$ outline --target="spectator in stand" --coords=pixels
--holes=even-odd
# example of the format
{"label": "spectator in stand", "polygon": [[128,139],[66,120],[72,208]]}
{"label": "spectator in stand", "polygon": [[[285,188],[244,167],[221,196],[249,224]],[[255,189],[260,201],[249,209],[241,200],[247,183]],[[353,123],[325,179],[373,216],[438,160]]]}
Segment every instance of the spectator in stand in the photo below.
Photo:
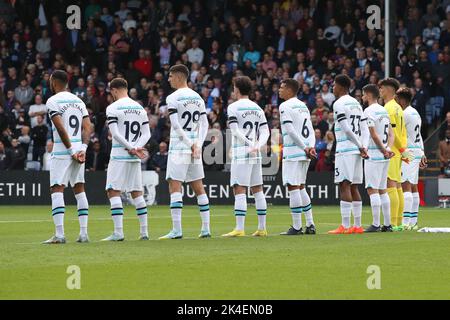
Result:
{"label": "spectator in stand", "polygon": [[12,139],[11,144],[11,148],[8,150],[6,158],[7,165],[6,170],[24,170],[26,155],[23,149],[19,143],[18,139]]}
{"label": "spectator in stand", "polygon": [[33,98],[34,94],[34,90],[30,87],[26,78],[22,78],[24,79],[21,79],[20,84],[14,91],[14,96],[17,101],[19,101],[24,108],[29,106]]}
{"label": "spectator in stand", "polygon": [[38,123],[38,118],[39,116],[43,117],[45,123],[47,118],[46,116],[47,110],[46,106],[43,102],[42,100],[42,96],[40,94],[36,94],[34,98],[34,104],[30,106],[28,114],[29,115],[31,127],[34,128]]}
{"label": "spectator in stand", "polygon": [[139,49],[139,54],[138,52],[139,57],[134,63],[134,68],[138,71],[139,71],[142,76],[149,78],[152,74],[152,70],[153,70],[151,54],[150,50]]}
{"label": "spectator in stand", "polygon": [[446,135],[446,131],[450,129],[450,112],[447,112],[445,121],[442,125],[439,132],[439,138],[440,140],[444,140]]}
{"label": "spectator in stand", "polygon": [[148,164],[148,170],[153,170],[157,172],[165,171],[167,167],[168,153],[167,149],[167,145],[164,141],[159,144],[159,151],[154,154]]}
{"label": "spectator in stand", "polygon": [[0,171],[6,170],[7,166],[8,165],[6,161],[7,159],[7,155],[5,146],[3,142],[1,140],[0,143]]}
{"label": "spectator in stand", "polygon": [[33,147],[32,160],[35,161],[39,161],[43,166],[44,155],[47,141],[48,129],[47,125],[44,121],[44,115],[38,115],[34,118],[36,118],[36,125],[32,128],[31,133],[31,139],[33,143]]}
{"label": "spectator in stand", "polygon": [[446,171],[446,170],[450,170],[450,129],[447,129],[445,133],[445,138],[439,142],[439,149],[438,153],[440,162],[441,170],[441,175],[444,176]]}
{"label": "spectator in stand", "polygon": [[319,156],[321,152],[326,150],[327,148],[327,143],[323,140],[321,131],[319,130],[321,129],[315,129],[314,133],[315,135],[315,141],[316,139],[315,147],[316,151]]}
{"label": "spectator in stand", "polygon": [[53,148],[53,144],[54,145],[52,140],[48,140],[46,144],[46,148],[45,152],[43,156],[43,161],[42,170],[45,171],[49,171],[50,169],[51,156]]}
{"label": "spectator in stand", "polygon": [[100,142],[98,140],[93,143],[92,147],[89,151],[86,156],[86,170],[89,171],[103,171],[106,169],[109,158],[107,154],[103,151],[102,151]]}
{"label": "spectator in stand", "polygon": [[[320,95],[317,97],[316,98],[316,107],[312,112],[312,114],[316,115],[316,116],[318,119],[318,121],[322,121],[324,119],[324,115],[328,116],[329,108],[325,106],[324,101]],[[326,114],[324,113],[327,112]]]}

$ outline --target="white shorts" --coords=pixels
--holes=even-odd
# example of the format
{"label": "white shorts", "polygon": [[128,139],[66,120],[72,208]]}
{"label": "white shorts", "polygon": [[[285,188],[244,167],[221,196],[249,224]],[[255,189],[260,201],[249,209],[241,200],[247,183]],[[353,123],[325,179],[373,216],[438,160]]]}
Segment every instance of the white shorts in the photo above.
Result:
{"label": "white shorts", "polygon": [[389,165],[389,161],[374,161],[366,160],[364,170],[365,181],[365,185],[366,189],[370,188],[378,190],[387,190],[387,182]]}
{"label": "white shorts", "polygon": [[282,169],[282,178],[284,186],[288,185],[295,186],[304,185],[306,182],[307,175],[310,163],[310,160],[305,160],[301,161],[284,161]]}
{"label": "white shorts", "polygon": [[50,162],[50,187],[57,185],[63,185],[67,187],[69,186],[73,186],[78,183],[85,183],[84,177],[85,169],[85,163],[81,164],[77,162],[72,159],[64,159],[52,158]]}
{"label": "white shorts", "polygon": [[404,162],[402,162],[402,174],[401,181],[402,183],[407,182],[416,185],[417,183],[418,185],[420,164],[421,160],[413,160],[408,164]]}
{"label": "white shorts", "polygon": [[349,155],[343,154],[345,155],[337,155],[335,158],[335,183],[340,183],[344,181],[348,181],[352,184],[362,184],[363,180],[363,164],[362,157],[358,154],[347,154]]}
{"label": "white shorts", "polygon": [[230,185],[233,186],[237,185],[241,186],[250,187],[263,185],[262,170],[262,163],[256,164],[241,163],[235,164],[232,163],[231,166]]}
{"label": "white shorts", "polygon": [[106,190],[113,190],[125,192],[139,191],[143,191],[142,180],[141,162],[135,162],[119,161],[111,160],[108,166],[107,173]]}
{"label": "white shorts", "polygon": [[193,160],[191,154],[183,155],[179,155],[169,154],[168,158],[166,176],[166,180],[174,180],[182,182],[190,182],[200,180],[204,178],[203,164],[201,159],[195,159]]}

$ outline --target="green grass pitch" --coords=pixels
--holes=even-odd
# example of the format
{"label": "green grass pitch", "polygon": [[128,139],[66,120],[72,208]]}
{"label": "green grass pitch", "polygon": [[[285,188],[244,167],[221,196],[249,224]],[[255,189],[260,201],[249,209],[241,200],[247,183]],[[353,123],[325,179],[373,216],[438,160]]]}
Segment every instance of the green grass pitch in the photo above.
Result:
{"label": "green grass pitch", "polygon": [[[291,220],[287,207],[268,206],[268,229],[270,236],[266,238],[251,238],[222,239],[220,235],[231,230],[235,223],[230,206],[213,206],[211,219],[213,239],[197,239],[200,227],[200,218],[196,207],[185,207],[183,211],[183,240],[157,241],[157,237],[167,233],[171,226],[168,206],[150,207],[149,223],[151,241],[136,241],[139,232],[138,221],[131,206],[126,207],[124,223],[126,241],[122,243],[102,243],[98,241],[113,231],[108,207],[91,206],[89,230],[91,244],[78,244],[74,242],[78,233],[78,222],[74,207],[68,207],[66,214],[66,230],[67,244],[46,246],[39,243],[53,235],[53,225],[48,206],[2,206],[0,210],[0,299],[261,299],[450,299],[450,234],[425,234],[413,232],[355,235],[326,235],[327,231],[338,226],[340,219],[338,207],[313,206],[318,235],[310,236],[284,237],[277,235],[289,227]],[[419,219],[422,226],[450,227],[450,210],[421,208]],[[66,281],[69,276],[66,272],[69,265],[78,265],[81,271],[81,290],[67,290]],[[367,268],[372,265],[379,266],[381,274],[381,289],[369,290],[367,286]],[[254,208],[249,207],[246,227],[247,235],[255,231],[257,219]],[[367,226],[371,221],[370,207],[364,207],[363,220]]]}

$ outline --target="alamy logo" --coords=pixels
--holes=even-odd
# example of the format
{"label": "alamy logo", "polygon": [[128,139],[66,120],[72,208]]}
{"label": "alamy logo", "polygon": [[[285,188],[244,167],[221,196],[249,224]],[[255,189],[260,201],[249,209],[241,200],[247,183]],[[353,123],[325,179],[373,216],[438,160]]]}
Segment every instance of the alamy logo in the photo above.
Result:
{"label": "alamy logo", "polygon": [[66,281],[66,285],[67,289],[72,290],[77,289],[77,290],[81,289],[81,270],[79,266],[75,265],[71,265],[67,267],[66,273],[70,275],[67,279]]}
{"label": "alamy logo", "polygon": [[366,12],[369,16],[366,24],[368,29],[381,29],[381,8],[377,5],[371,5],[367,8]]}
{"label": "alamy logo", "polygon": [[380,290],[381,288],[381,270],[379,266],[375,265],[371,265],[367,267],[366,273],[370,275],[367,279],[366,284],[368,289],[371,290]]}
{"label": "alamy logo", "polygon": [[66,25],[69,30],[80,30],[81,28],[81,10],[79,6],[75,5],[71,5],[67,7],[66,12],[66,13],[71,15],[66,19]]}

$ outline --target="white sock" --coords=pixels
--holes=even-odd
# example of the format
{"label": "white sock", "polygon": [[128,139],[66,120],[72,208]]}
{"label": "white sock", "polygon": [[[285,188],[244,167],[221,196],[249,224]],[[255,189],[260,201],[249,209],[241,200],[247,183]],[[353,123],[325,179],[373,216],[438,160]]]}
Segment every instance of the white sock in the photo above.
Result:
{"label": "white sock", "polygon": [[64,220],[65,206],[63,193],[57,192],[51,194],[52,202],[52,213],[53,219],[55,226],[55,235],[58,237],[64,237]]}
{"label": "white sock", "polygon": [[305,188],[300,190],[302,205],[302,212],[304,213],[306,222],[306,226],[308,227],[314,224],[312,210],[311,201],[309,196]]}
{"label": "white sock", "polygon": [[110,199],[111,209],[111,213],[114,225],[114,233],[115,233],[120,236],[123,236],[123,214],[124,212],[122,202],[120,197],[111,197]]}
{"label": "white sock", "polygon": [[350,221],[352,209],[352,202],[340,201],[340,208],[342,219],[342,224],[345,228],[349,228],[350,226]]}
{"label": "white sock", "polygon": [[370,202],[372,211],[373,221],[372,225],[378,227],[380,226],[380,217],[381,203],[381,199],[379,193],[375,193],[370,195]]}
{"label": "white sock", "polygon": [[202,194],[197,197],[197,201],[199,208],[202,224],[202,231],[206,231],[210,234],[210,213],[209,202],[208,198],[206,194]]}
{"label": "white sock", "polygon": [[293,228],[299,231],[302,227],[302,221],[301,216],[302,210],[301,205],[302,207],[302,202],[300,190],[296,189],[295,190],[289,191],[289,204],[292,216],[293,224]]}
{"label": "white sock", "polygon": [[148,238],[148,222],[147,224],[148,216],[148,212],[147,208],[146,203],[143,196],[142,195],[134,199],[134,204],[136,209],[136,213],[138,217],[140,226],[140,235],[143,236],[147,236]]}
{"label": "white sock", "polygon": [[361,219],[362,217],[362,201],[353,201],[352,204],[352,208],[354,219],[354,225],[357,227],[361,227],[362,223]]}
{"label": "white sock", "polygon": [[170,199],[171,203],[170,205],[172,221],[173,225],[173,230],[182,233],[182,228],[181,219],[183,204],[182,198],[182,194],[178,192],[177,192],[170,194]]}
{"label": "white sock", "polygon": [[247,201],[246,194],[237,194],[239,195],[235,195],[235,205],[234,205],[236,220],[236,226],[235,230],[240,231],[244,231],[245,229],[245,218],[247,210]]}
{"label": "white sock", "polygon": [[413,215],[412,209],[413,201],[412,193],[410,192],[405,192],[403,193],[404,197],[404,210],[403,214],[402,225],[409,225],[410,221],[410,216]]}
{"label": "white sock", "polygon": [[391,224],[390,201],[389,195],[386,193],[380,195],[381,205],[382,210],[383,214],[384,223],[382,223],[386,226],[390,226]]}
{"label": "white sock", "polygon": [[420,196],[418,192],[412,193],[412,195],[413,200],[412,203],[412,208],[411,213],[412,211],[412,216],[410,219],[410,225],[414,225],[417,224],[418,218],[418,214],[420,203]]}
{"label": "white sock", "polygon": [[258,230],[266,230],[266,222],[267,208],[267,204],[265,196],[263,191],[254,194],[255,202],[256,209],[258,218]]}
{"label": "white sock", "polygon": [[88,225],[88,211],[89,207],[87,198],[85,192],[81,192],[83,193],[76,194],[75,197],[77,201],[78,216],[79,220],[80,230],[80,235],[86,236],[87,235]]}

